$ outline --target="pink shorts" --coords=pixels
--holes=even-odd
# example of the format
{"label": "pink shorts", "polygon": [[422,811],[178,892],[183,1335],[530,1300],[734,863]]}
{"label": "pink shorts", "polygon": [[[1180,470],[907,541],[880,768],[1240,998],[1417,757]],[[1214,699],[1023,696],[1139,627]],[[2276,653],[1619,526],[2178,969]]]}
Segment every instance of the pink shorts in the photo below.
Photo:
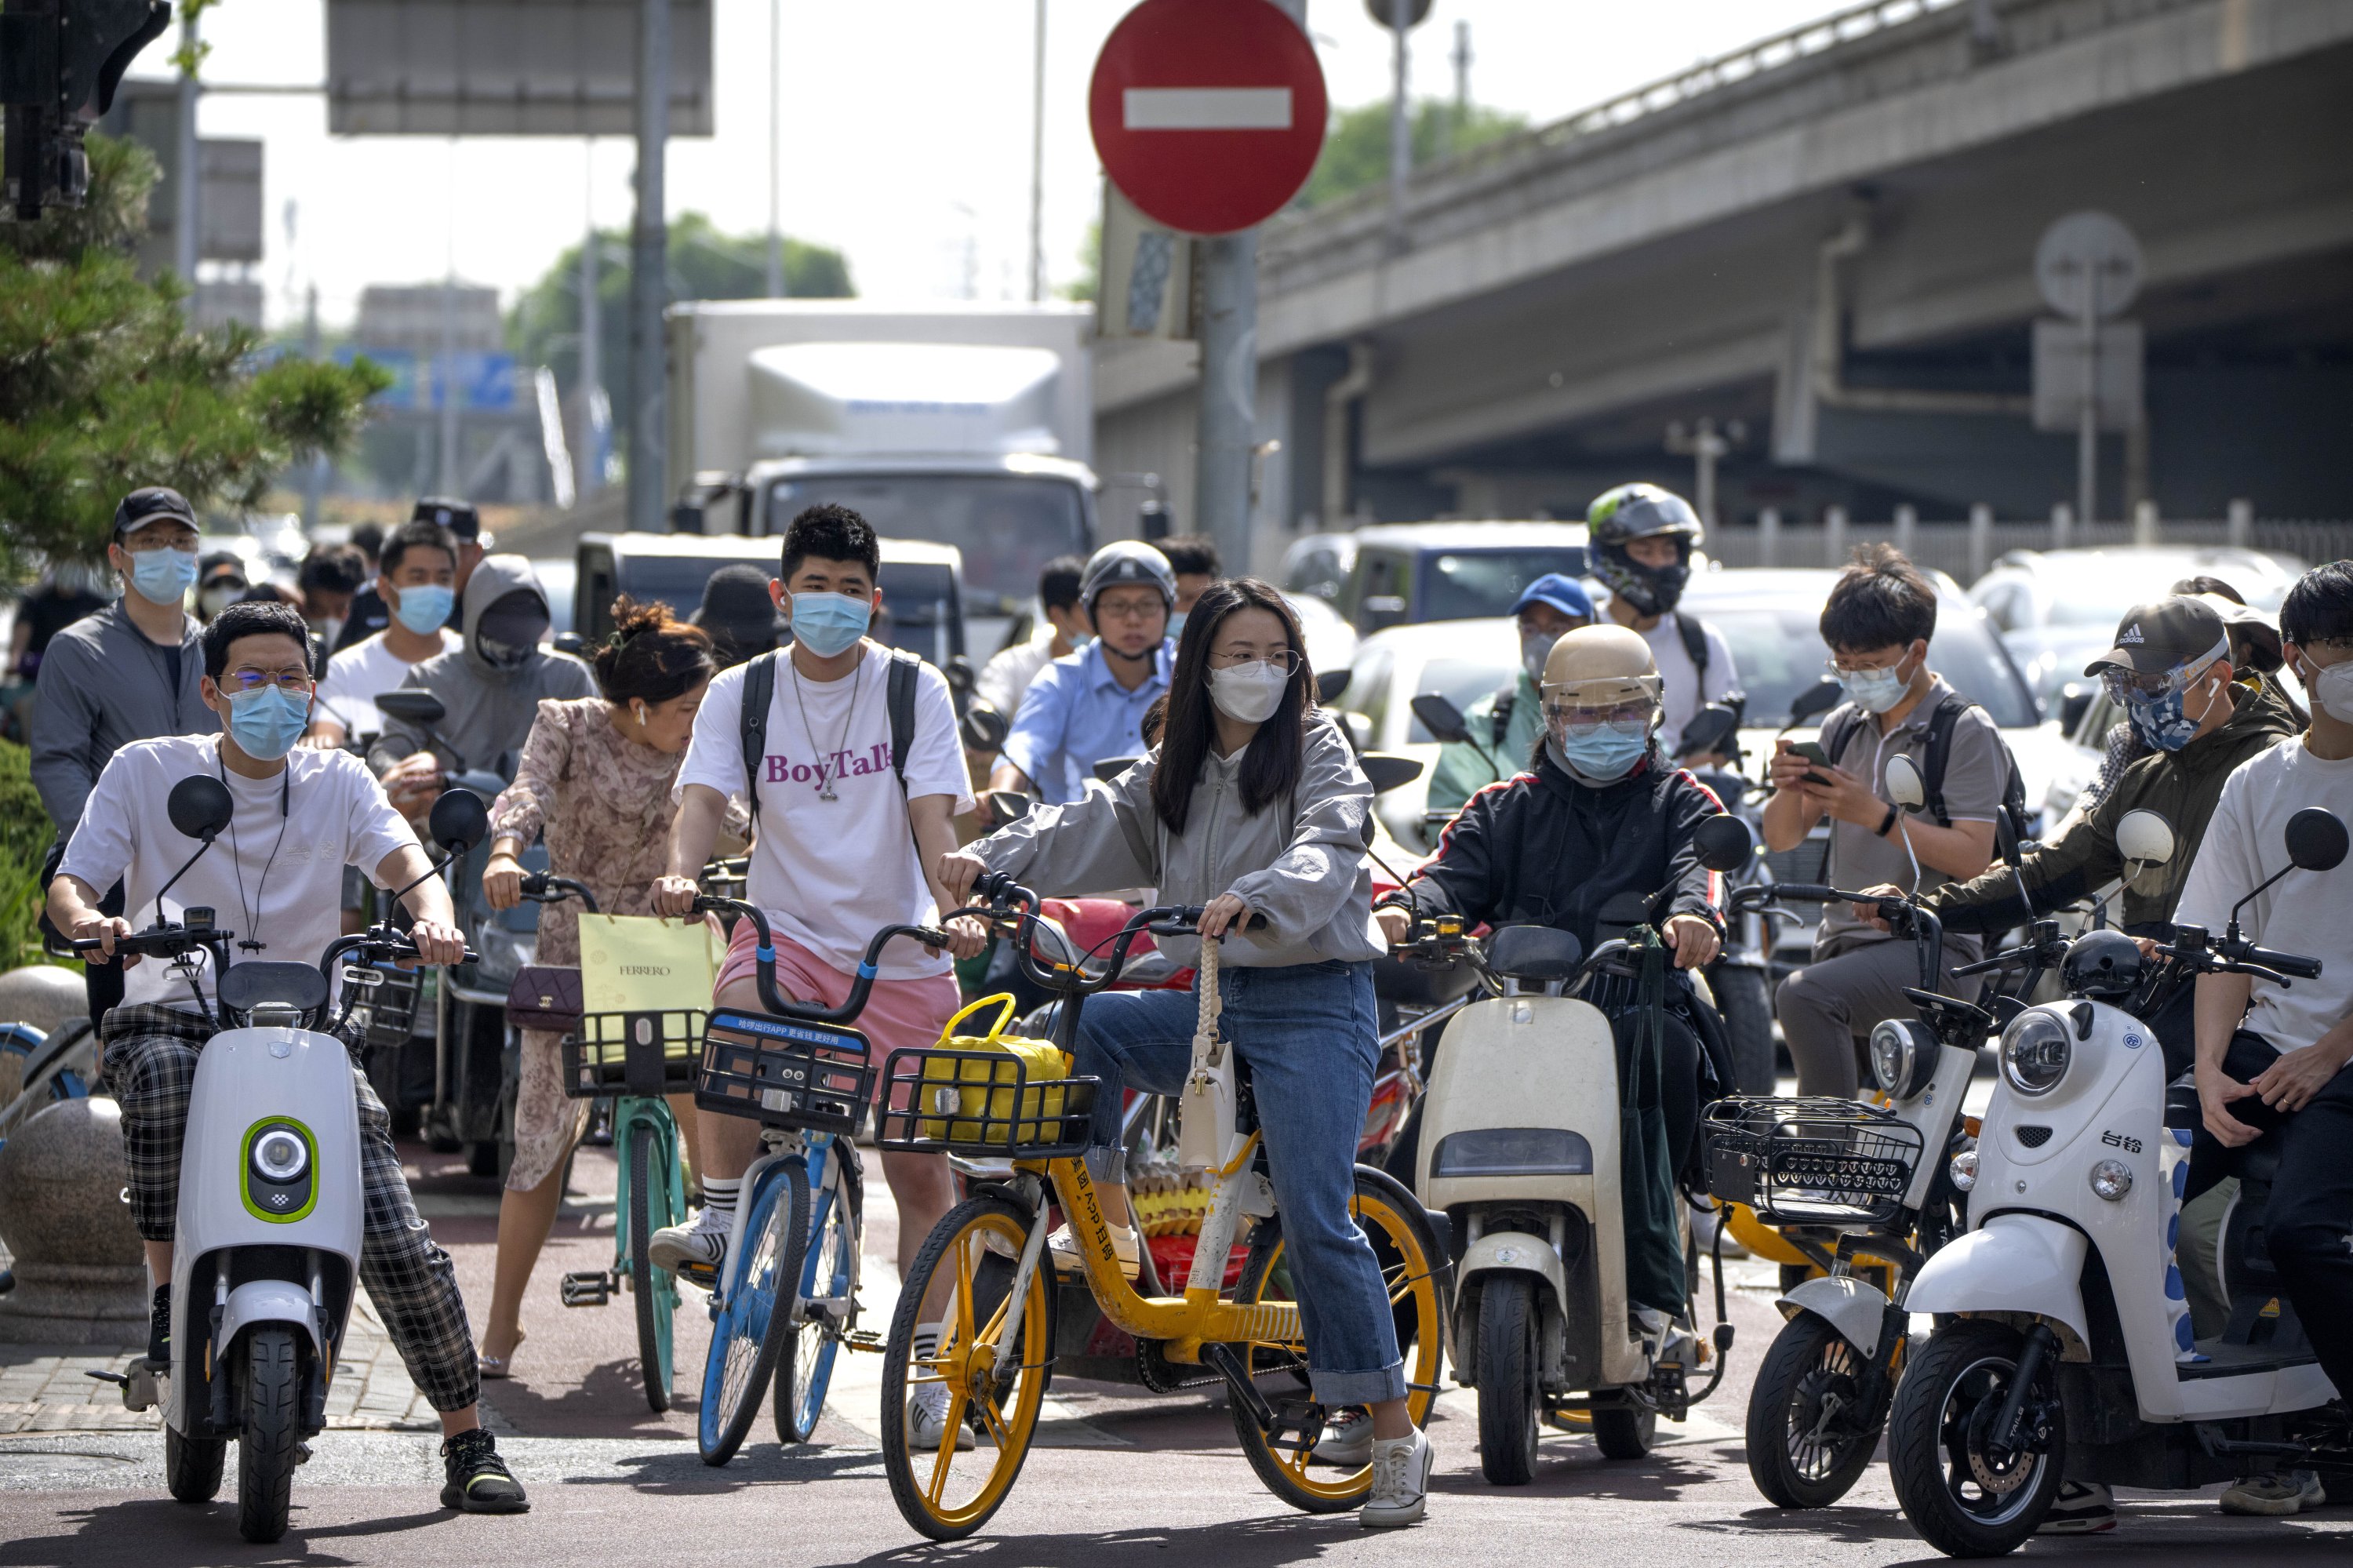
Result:
{"label": "pink shorts", "polygon": [[[910,979],[878,979],[872,985],[865,1008],[852,1023],[872,1044],[878,1095],[884,1085],[880,1070],[892,1050],[934,1046],[963,1001],[953,971],[933,976]],[[845,1001],[854,977],[836,969],[798,943],[781,937],[775,941],[776,987],[786,998],[834,1007]],[[756,973],[756,934],[750,920],[739,920],[713,987],[719,991],[738,980],[751,980]]]}

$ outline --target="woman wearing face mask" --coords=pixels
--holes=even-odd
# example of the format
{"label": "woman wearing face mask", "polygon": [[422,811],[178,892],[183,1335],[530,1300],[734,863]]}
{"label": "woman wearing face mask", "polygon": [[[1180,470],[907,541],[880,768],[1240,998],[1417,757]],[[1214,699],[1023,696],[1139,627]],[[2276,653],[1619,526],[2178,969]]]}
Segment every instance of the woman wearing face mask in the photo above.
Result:
{"label": "woman wearing face mask", "polygon": [[[649,915],[675,808],[670,796],[695,720],[716,664],[711,640],[702,629],[675,620],[664,603],[637,606],[625,597],[614,605],[615,631],[593,660],[600,696],[541,702],[512,781],[493,805],[482,888],[492,909],[509,909],[520,902],[521,853],[543,835],[553,874],[586,883],[604,914]],[[514,1122],[515,1153],[502,1193],[494,1290],[480,1354],[484,1376],[502,1377],[522,1338],[521,1301],[558,1208],[565,1158],[582,1131],[590,1101],[565,1097],[560,1083],[560,1033],[524,1030]],[[539,921],[536,963],[562,967],[579,963],[578,903],[546,906]],[[671,1100],[681,1128],[694,1128],[691,1096]]]}
{"label": "woman wearing face mask", "polygon": [[[1080,895],[1149,885],[1166,904],[1207,906],[1199,931],[1220,948],[1223,1033],[1250,1068],[1299,1297],[1311,1307],[1307,1339],[1314,1395],[1328,1407],[1369,1410],[1348,1436],[1363,1448],[1345,1462],[1374,1465],[1373,1490],[1361,1517],[1367,1525],[1408,1524],[1421,1517],[1432,1450],[1409,1416],[1402,1361],[1375,1255],[1348,1213],[1355,1150],[1368,1105],[1377,1049],[1370,961],[1382,951],[1369,923],[1370,885],[1361,852],[1372,793],[1340,730],[1316,708],[1299,623],[1279,592],[1253,578],[1214,582],[1193,606],[1176,657],[1162,742],[1107,789],[1092,785],[1077,801],[1049,807],[941,862],[940,881],[961,898],[985,869],[1010,874],[1046,895]],[[1138,1244],[1130,1225],[1117,1114],[1124,1087],[1175,1093],[1187,1070],[1198,1011],[1194,995],[1165,991],[1107,992],[1088,1002],[1076,1044],[1076,1072],[1102,1078],[1095,1143],[1087,1159],[1121,1259],[1133,1268]],[[1077,1268],[1066,1230],[1050,1243],[1061,1267]],[[1192,943],[1173,938],[1178,961],[1190,961]]]}

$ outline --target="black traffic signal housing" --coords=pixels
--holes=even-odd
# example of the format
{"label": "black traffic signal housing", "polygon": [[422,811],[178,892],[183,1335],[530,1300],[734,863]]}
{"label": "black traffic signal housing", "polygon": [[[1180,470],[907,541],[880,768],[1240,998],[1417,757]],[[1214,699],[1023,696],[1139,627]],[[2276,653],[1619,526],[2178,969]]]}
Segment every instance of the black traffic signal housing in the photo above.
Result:
{"label": "black traffic signal housing", "polygon": [[47,206],[80,207],[88,188],[88,167],[82,142],[86,126],[110,107],[116,89],[133,58],[169,26],[173,11],[168,0],[0,0],[0,106],[5,106],[5,193],[7,214],[30,222]]}

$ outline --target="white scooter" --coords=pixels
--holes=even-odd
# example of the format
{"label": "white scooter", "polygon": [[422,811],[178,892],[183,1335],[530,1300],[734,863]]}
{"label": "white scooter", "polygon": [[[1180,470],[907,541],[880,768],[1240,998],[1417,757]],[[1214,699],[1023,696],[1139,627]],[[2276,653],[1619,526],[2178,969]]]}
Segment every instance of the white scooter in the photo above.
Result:
{"label": "white scooter", "polygon": [[[2260,1226],[2268,1163],[2259,1145],[2242,1162],[2240,1212],[2224,1229],[2221,1274],[2233,1302],[2228,1328],[2216,1339],[2195,1339],[2172,1251],[2189,1145],[2199,1115],[2194,1095],[2169,1099],[2162,1053],[2137,1016],[2158,987],[2202,973],[2247,973],[2282,985],[2319,975],[2318,960],[2262,948],[2240,937],[2235,908],[2226,935],[2181,925],[2153,964],[2121,932],[2089,930],[2073,942],[2060,973],[2068,999],[2023,1010],[2002,1031],[1999,1083],[1984,1118],[1972,1169],[1952,1172],[1971,1192],[1970,1229],[1921,1268],[1905,1304],[1911,1312],[1952,1316],[1906,1367],[1888,1419],[1891,1475],[1902,1510],[1929,1544],[1952,1556],[1998,1555],[2016,1548],[2041,1525],[2063,1479],[2187,1490],[2269,1467],[2353,1464],[2346,1425],[2320,1413],[2335,1396],[2263,1250]],[[2287,864],[2247,897],[2290,874],[2334,869],[2348,853],[2346,826],[2316,807],[2295,813],[2285,832]],[[2155,813],[2135,812],[2117,830],[2128,874],[2172,858],[2173,833]]]}
{"label": "white scooter", "polygon": [[[348,954],[364,964],[416,958],[408,938],[386,926],[335,941],[316,967],[292,961],[228,963],[233,933],[215,926],[211,909],[191,907],[166,922],[159,892],[155,923],[115,944],[117,952],[174,964],[218,1030],[198,1055],[185,1131],[171,1293],[170,1366],[139,1361],[128,1374],[90,1373],[121,1383],[127,1408],[164,1407],[166,1486],[181,1502],[209,1502],[222,1483],[228,1438],[238,1439],[238,1525],[246,1540],[274,1542],[287,1531],[293,1468],[310,1457],[305,1440],[324,1429],[326,1402],[356,1287],[364,1209],[353,1061],[342,1040],[322,1024],[332,967]],[[166,809],[174,829],[200,844],[173,881],[206,851],[231,818],[232,800],[218,779],[196,775],[174,788]],[[452,854],[480,840],[488,821],[480,796],[452,789],[433,806],[431,836]],[[216,980],[216,1018],[199,984],[206,953]]]}
{"label": "white scooter", "polygon": [[[1574,935],[1547,926],[1506,926],[1494,932],[1484,958],[1462,936],[1460,920],[1444,920],[1407,951],[1426,963],[1468,959],[1491,994],[1464,1007],[1450,1025],[1430,1073],[1417,1162],[1416,1192],[1426,1208],[1449,1212],[1458,1238],[1451,1359],[1459,1383],[1478,1389],[1482,1473],[1495,1485],[1527,1483],[1544,1425],[1588,1415],[1598,1447],[1609,1458],[1638,1458],[1651,1450],[1660,1414],[1677,1421],[1720,1380],[1731,1326],[1718,1321],[1716,1373],[1695,1393],[1685,1380],[1695,1369],[1668,1358],[1668,1330],[1638,1319],[1628,1292],[1620,1165],[1620,1084],[1611,1021],[1574,990],[1594,970],[1631,955],[1627,942],[1607,942],[1583,961]],[[1746,863],[1755,848],[1745,822],[1719,815],[1700,829],[1700,858],[1719,873]]]}

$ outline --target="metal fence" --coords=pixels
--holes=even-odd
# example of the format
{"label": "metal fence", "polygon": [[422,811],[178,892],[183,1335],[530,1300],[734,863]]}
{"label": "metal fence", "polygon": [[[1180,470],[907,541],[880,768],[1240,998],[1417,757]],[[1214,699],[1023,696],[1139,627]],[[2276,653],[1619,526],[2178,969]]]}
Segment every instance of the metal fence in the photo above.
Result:
{"label": "metal fence", "polygon": [[2260,520],[2242,514],[2221,520],[2163,520],[2146,518],[2131,523],[2066,524],[2047,519],[2030,522],[1997,521],[1985,513],[1964,521],[1928,521],[1900,515],[1892,520],[1851,520],[1834,511],[1822,520],[1786,524],[1768,513],[1755,522],[1721,525],[1708,533],[1706,552],[1727,567],[1840,567],[1857,544],[1889,541],[1922,567],[1941,570],[1965,585],[1972,583],[2009,551],[2156,546],[2234,547],[2285,553],[2309,565],[2353,556],[2353,521]]}

